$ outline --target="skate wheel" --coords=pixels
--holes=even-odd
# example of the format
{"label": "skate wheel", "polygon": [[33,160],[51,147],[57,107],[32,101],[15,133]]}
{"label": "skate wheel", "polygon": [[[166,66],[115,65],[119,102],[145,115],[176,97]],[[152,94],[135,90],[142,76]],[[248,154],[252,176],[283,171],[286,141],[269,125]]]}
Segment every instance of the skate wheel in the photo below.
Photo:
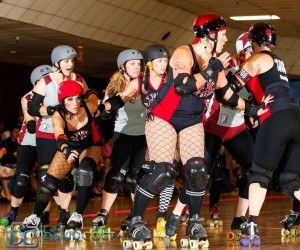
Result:
{"label": "skate wheel", "polygon": [[128,236],[126,234],[126,231],[122,230],[121,231],[120,229],[119,236],[124,238],[124,237]]}
{"label": "skate wheel", "polygon": [[30,239],[34,238],[34,233],[30,231],[31,232],[26,232],[24,236],[24,238]]}
{"label": "skate wheel", "polygon": [[143,249],[145,248],[146,249],[152,249],[153,247],[153,243],[150,239],[149,241],[143,242],[142,250]]}
{"label": "skate wheel", "polygon": [[129,240],[124,240],[122,246],[123,244],[123,248],[127,249],[132,248],[132,242]]}
{"label": "skate wheel", "polygon": [[75,246],[75,240],[70,240],[69,245],[70,248],[74,248]]}
{"label": "skate wheel", "polygon": [[281,228],[281,236],[286,236],[284,227],[282,230]]}
{"label": "skate wheel", "polygon": [[255,237],[254,240],[254,242],[253,243],[255,247],[261,246],[260,245],[260,238],[259,237]]}
{"label": "skate wheel", "polygon": [[297,229],[293,228],[290,230],[291,237],[292,236],[297,236]]}
{"label": "skate wheel", "polygon": [[199,241],[197,240],[189,240],[189,247],[192,249],[198,249],[198,245]]}
{"label": "skate wheel", "polygon": [[247,237],[244,237],[240,238],[240,245],[243,246],[248,247],[250,244],[250,239]]}
{"label": "skate wheel", "polygon": [[223,220],[219,220],[219,226],[222,227],[223,225]]}
{"label": "skate wheel", "polygon": [[297,228],[297,235],[300,235],[300,228]]}
{"label": "skate wheel", "polygon": [[197,244],[201,246],[201,248],[208,248],[209,246],[209,241],[207,240],[204,241],[202,240]]}
{"label": "skate wheel", "polygon": [[228,234],[227,232],[227,239],[230,240],[234,240],[236,236],[237,235],[233,232],[229,232]]}
{"label": "skate wheel", "polygon": [[143,248],[143,241],[134,241],[133,244],[133,248],[136,250],[144,249]]}
{"label": "skate wheel", "polygon": [[189,246],[189,242],[188,239],[181,239],[180,242],[181,247],[186,248]]}

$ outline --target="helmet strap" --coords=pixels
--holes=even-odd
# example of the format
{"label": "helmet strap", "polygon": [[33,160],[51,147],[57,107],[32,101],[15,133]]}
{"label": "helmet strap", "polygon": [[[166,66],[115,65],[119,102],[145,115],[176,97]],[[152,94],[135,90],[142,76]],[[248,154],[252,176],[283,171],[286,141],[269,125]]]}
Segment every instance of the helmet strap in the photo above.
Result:
{"label": "helmet strap", "polygon": [[149,61],[147,64],[148,68],[153,71],[156,75],[157,76],[162,77],[163,74],[161,74],[154,70],[153,66],[152,61]]}
{"label": "helmet strap", "polygon": [[63,75],[63,79],[66,78],[66,74],[65,76],[60,66],[60,60],[58,63],[57,61],[58,67],[55,65],[54,65],[58,70],[59,73]]}
{"label": "helmet strap", "polygon": [[214,45],[213,44],[212,54],[213,56],[216,52],[216,50],[218,39],[218,32],[215,33],[215,38],[214,38],[209,35],[206,37],[210,40],[213,41]]}

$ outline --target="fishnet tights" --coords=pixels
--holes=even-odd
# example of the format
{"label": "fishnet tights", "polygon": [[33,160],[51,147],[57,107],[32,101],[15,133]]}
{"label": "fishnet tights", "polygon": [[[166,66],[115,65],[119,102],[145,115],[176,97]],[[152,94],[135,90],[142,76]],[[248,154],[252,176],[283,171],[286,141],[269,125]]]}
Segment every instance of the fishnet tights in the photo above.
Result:
{"label": "fishnet tights", "polygon": [[[54,157],[48,170],[48,174],[49,174],[59,179],[62,179],[72,168],[74,164],[75,163],[70,163],[66,160],[65,156],[62,152],[58,151],[57,151]],[[91,146],[86,149],[80,154],[79,159],[79,163],[84,157],[88,157],[94,159],[97,163],[100,161],[101,157],[101,147],[99,146]]]}
{"label": "fishnet tights", "polygon": [[174,158],[178,158],[178,155],[176,155],[176,149],[177,149],[183,164],[186,164],[186,161],[194,157],[204,157],[204,133],[203,124],[201,123],[191,126],[181,131],[177,134],[174,128],[167,122],[159,118],[154,117],[154,119],[146,122],[145,130],[146,134],[148,148],[149,154],[149,159],[158,162],[167,162],[172,163]]}

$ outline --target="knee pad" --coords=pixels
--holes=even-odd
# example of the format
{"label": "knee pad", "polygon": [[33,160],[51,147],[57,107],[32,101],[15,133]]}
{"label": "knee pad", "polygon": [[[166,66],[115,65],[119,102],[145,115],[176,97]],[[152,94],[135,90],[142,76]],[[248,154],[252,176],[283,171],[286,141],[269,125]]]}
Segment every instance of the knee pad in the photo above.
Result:
{"label": "knee pad", "polygon": [[265,169],[253,164],[252,168],[248,170],[247,174],[248,182],[249,184],[254,183],[259,183],[261,187],[267,189],[268,187],[269,181],[271,180],[273,173],[274,172],[266,169]]}
{"label": "knee pad", "polygon": [[285,172],[281,174],[280,175],[279,179],[280,187],[282,192],[290,197],[295,198],[294,196],[294,192],[299,190],[300,188],[300,178],[299,173],[289,173]]}
{"label": "knee pad", "polygon": [[247,176],[244,174],[243,174],[238,177],[236,185],[239,189],[239,197],[246,199],[248,199],[248,197],[249,185]]}
{"label": "knee pad", "polygon": [[155,163],[153,168],[153,172],[146,175],[141,181],[141,185],[143,185],[143,188],[153,194],[156,195],[163,191],[168,185],[171,182],[175,179],[176,173],[171,163],[163,162],[161,163]]}
{"label": "knee pad", "polygon": [[61,179],[58,187],[59,191],[61,191],[63,193],[71,193],[69,192],[73,191],[74,187],[74,181],[73,176],[71,172],[67,173],[65,177],[62,179]]}
{"label": "knee pad", "polygon": [[125,181],[125,187],[129,192],[134,193],[135,193],[135,189],[136,189],[138,173],[138,169],[135,168],[131,168],[129,172],[126,174]]}
{"label": "knee pad", "polygon": [[104,190],[109,193],[118,193],[120,186],[124,181],[126,173],[126,170],[121,169],[121,170],[118,169],[113,166],[112,167],[107,174],[104,186]]}
{"label": "knee pad", "polygon": [[21,173],[21,174],[16,177],[15,183],[13,189],[13,196],[17,198],[21,198],[25,196],[25,195],[29,189],[30,185],[30,177],[27,175]]}
{"label": "knee pad", "polygon": [[205,190],[208,183],[209,177],[205,165],[204,167],[203,158],[199,157],[196,157],[189,159],[186,164],[185,179],[186,177],[187,185],[187,190],[200,191],[201,191]]}
{"label": "knee pad", "polygon": [[96,161],[91,158],[83,158],[79,165],[76,173],[77,181],[77,185],[80,186],[85,186],[87,187],[92,186],[94,175],[94,171],[96,167]]}
{"label": "knee pad", "polygon": [[47,174],[44,181],[42,181],[39,187],[39,190],[37,199],[44,202],[49,202],[51,198],[52,198],[56,191],[59,183],[60,181],[59,179],[53,176]]}
{"label": "knee pad", "polygon": [[41,167],[38,173],[38,183],[39,183],[43,182],[48,170],[49,166],[50,165],[45,165],[41,166]]}

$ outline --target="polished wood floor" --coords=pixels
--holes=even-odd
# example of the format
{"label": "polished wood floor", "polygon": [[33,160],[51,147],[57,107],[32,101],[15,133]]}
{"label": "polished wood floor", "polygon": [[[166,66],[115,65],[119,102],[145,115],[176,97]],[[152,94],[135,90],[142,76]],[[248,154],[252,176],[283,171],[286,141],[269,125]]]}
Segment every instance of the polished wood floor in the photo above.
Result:
{"label": "polished wood floor", "polygon": [[[279,193],[269,193],[267,198],[264,204],[262,212],[258,222],[260,232],[261,246],[250,249],[284,249],[293,250],[300,249],[300,236],[294,237],[286,237],[282,239],[281,234],[281,226],[280,222],[289,211],[292,204],[290,199]],[[240,247],[238,241],[229,241],[226,236],[230,229],[230,224],[236,208],[237,199],[236,194],[228,193],[221,196],[220,207],[224,223],[224,227],[215,228],[211,228],[205,225],[208,235],[210,249],[249,249],[244,247]],[[131,206],[131,203],[128,197],[118,197],[112,209],[108,220],[108,224],[115,233],[110,239],[91,240],[88,236],[86,242],[86,249],[123,249],[118,233],[120,229],[120,224],[123,219],[127,217]],[[89,231],[89,226],[96,212],[100,209],[102,197],[96,197],[91,200],[86,210],[84,221],[84,231]],[[153,249],[180,249],[180,238],[183,238],[185,234],[185,224],[180,224],[178,232],[178,236],[176,242],[168,246],[163,239],[159,240],[155,239]],[[43,240],[39,246],[31,249],[50,249],[54,250],[61,249],[70,249],[69,244],[69,240],[51,239],[53,240]],[[156,220],[155,216],[157,205],[157,198],[154,198],[149,208],[145,213],[145,218],[147,221],[147,227],[152,230],[155,226]],[[22,221],[27,215],[32,213],[34,204],[26,202],[21,206],[18,220]],[[9,209],[9,203],[0,203],[0,216],[4,215]],[[54,204],[51,210],[51,225],[55,226],[56,223],[53,217],[57,216],[58,211]],[[208,196],[203,207],[202,216],[207,219],[209,214],[208,207]],[[0,237],[0,248],[4,250],[6,246],[11,246],[5,240],[5,236],[3,233]],[[171,202],[170,212],[176,201],[176,195]],[[76,200],[72,200],[71,206],[71,210],[74,210]],[[75,240],[75,248],[71,249],[82,249]]]}

